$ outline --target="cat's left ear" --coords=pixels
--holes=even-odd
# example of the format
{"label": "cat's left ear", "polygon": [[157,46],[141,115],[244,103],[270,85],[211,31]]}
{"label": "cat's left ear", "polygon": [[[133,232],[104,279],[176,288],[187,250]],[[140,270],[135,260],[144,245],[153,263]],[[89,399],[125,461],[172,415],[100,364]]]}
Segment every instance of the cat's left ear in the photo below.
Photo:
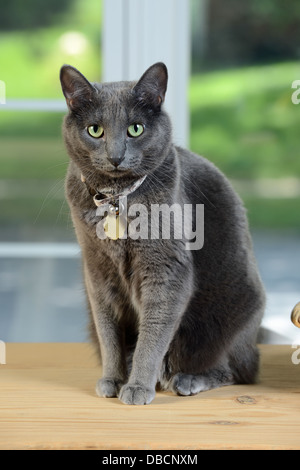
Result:
{"label": "cat's left ear", "polygon": [[81,108],[86,103],[90,101],[95,90],[91,83],[75,68],[69,65],[64,65],[60,71],[60,79],[63,93],[66,99],[67,104],[69,108],[74,111]]}
{"label": "cat's left ear", "polygon": [[156,111],[159,111],[163,102],[164,102],[167,88],[168,78],[168,73],[167,68],[165,64],[160,62],[151,66],[143,75],[134,88],[134,92],[137,94],[139,101],[149,106]]}

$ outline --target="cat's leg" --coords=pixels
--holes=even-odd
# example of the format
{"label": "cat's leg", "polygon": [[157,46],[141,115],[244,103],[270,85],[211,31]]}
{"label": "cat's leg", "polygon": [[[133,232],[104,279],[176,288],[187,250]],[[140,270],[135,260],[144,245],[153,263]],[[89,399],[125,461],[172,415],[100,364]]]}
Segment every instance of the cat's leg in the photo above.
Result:
{"label": "cat's leg", "polygon": [[[176,318],[181,315],[178,311],[172,315],[167,315],[161,305],[153,302],[144,314],[139,329],[139,335],[132,361],[132,367],[128,382],[120,390],[119,398],[124,404],[139,405],[149,404],[154,399],[159,368],[174,333],[174,326],[176,322]],[[155,317],[152,316],[155,312]]]}
{"label": "cat's leg", "polygon": [[97,396],[109,398],[112,397],[117,397],[122,386],[126,381],[126,369],[124,349],[122,343],[122,332],[117,322],[113,322],[113,315],[109,308],[107,310],[102,307],[98,314],[98,335],[100,346],[102,361],[102,378],[97,382],[96,389]]}
{"label": "cat's leg", "polygon": [[240,384],[251,384],[256,382],[258,373],[259,363],[259,357],[258,350],[254,343],[247,344],[245,336],[243,344],[240,341],[242,335],[238,335],[239,341],[234,341],[227,355],[222,357],[215,366],[201,374],[190,374],[178,373],[169,381],[168,388],[179,395],[194,395],[200,392],[229,385]]}
{"label": "cat's leg", "polygon": [[259,351],[255,343],[256,337],[256,332],[254,332],[254,336],[252,340],[246,334],[246,332],[243,332],[238,335],[229,352],[229,362],[235,382],[239,384],[252,384],[257,382],[259,371]]}
{"label": "cat's leg", "polygon": [[123,345],[123,337],[122,332],[110,308],[106,308],[102,307],[98,309],[96,330],[98,334],[102,360],[102,377],[98,382],[96,386],[96,393],[101,397],[117,397],[121,387],[126,381],[126,372],[125,355]]}
{"label": "cat's leg", "polygon": [[199,393],[205,391],[224,386],[232,385],[235,383],[233,375],[230,368],[222,365],[217,367],[206,372],[202,374],[196,375],[180,373],[175,374],[170,383],[169,388],[175,393],[183,396],[194,395]]}
{"label": "cat's leg", "polygon": [[94,286],[91,276],[85,270],[85,276],[87,292],[90,306],[100,347],[102,363],[102,377],[98,382],[96,386],[96,393],[101,397],[117,397],[121,387],[126,381],[126,358],[124,348],[124,342],[123,331],[113,311],[111,306],[106,304],[105,299],[101,297],[101,293],[98,285]]}
{"label": "cat's leg", "polygon": [[[227,338],[226,353],[222,347],[223,342],[219,341],[217,336],[211,336],[217,330],[205,329],[207,322],[201,325],[197,332],[197,336],[193,335],[193,331],[186,322],[178,332],[162,364],[160,376],[160,382],[162,389],[172,391],[180,395],[193,395],[203,391],[223,386],[237,384],[252,384],[256,382],[259,369],[259,355],[256,343],[259,327],[264,306],[263,302],[258,304],[257,311],[251,314],[248,322],[229,340]],[[182,351],[179,355],[176,351]],[[206,333],[210,331],[210,335]]]}
{"label": "cat's leg", "polygon": [[162,282],[156,273],[156,280],[151,279],[145,289],[145,298],[139,326],[139,333],[137,342],[133,357],[132,368],[129,378],[128,383],[123,386],[120,391],[119,398],[124,404],[141,405],[148,404],[153,400],[161,364],[187,305],[191,294],[187,286],[192,285],[189,278],[189,274],[176,277],[176,282],[170,283]]}

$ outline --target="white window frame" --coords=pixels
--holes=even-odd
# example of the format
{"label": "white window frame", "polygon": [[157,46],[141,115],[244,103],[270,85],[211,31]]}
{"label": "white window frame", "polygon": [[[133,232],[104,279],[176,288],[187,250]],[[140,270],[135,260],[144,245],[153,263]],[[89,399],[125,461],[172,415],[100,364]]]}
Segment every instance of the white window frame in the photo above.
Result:
{"label": "white window frame", "polygon": [[189,125],[188,88],[190,73],[190,0],[104,0],[103,49],[103,81],[135,80],[139,78],[147,68],[156,62],[162,61],[167,65],[169,73],[169,80],[165,106],[171,116],[173,125],[173,138],[176,145],[189,146]]}

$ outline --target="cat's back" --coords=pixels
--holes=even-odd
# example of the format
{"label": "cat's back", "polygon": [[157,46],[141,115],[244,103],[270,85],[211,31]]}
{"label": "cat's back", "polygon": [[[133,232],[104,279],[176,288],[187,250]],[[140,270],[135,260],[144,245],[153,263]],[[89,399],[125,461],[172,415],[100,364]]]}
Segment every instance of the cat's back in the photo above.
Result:
{"label": "cat's back", "polygon": [[212,162],[201,156],[180,147],[176,147],[176,149],[180,164],[180,173],[181,181],[189,198],[192,203],[203,203],[208,207],[217,210],[223,207],[239,207],[243,213],[243,205],[241,200],[226,177]]}
{"label": "cat's back", "polygon": [[204,283],[203,272],[208,286],[216,285],[216,278],[222,283],[225,275],[229,283],[229,279],[234,279],[245,276],[248,280],[248,288],[251,284],[257,293],[263,292],[259,276],[256,267],[246,211],[241,199],[223,173],[212,163],[206,159],[182,148],[176,148],[180,163],[181,173],[181,182],[187,197],[187,203],[198,204],[203,204],[204,208],[204,245],[203,249],[193,251],[194,260],[197,267],[199,279]]}

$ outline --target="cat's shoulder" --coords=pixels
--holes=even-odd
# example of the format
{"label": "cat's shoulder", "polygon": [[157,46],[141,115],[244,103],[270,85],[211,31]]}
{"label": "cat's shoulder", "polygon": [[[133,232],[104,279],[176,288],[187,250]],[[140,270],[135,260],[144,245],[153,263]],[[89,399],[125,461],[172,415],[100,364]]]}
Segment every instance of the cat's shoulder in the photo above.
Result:
{"label": "cat's shoulder", "polygon": [[180,162],[181,171],[192,176],[200,176],[205,179],[210,178],[222,181],[226,180],[225,175],[210,161],[206,158],[181,147],[176,147],[177,154]]}
{"label": "cat's shoulder", "polygon": [[197,193],[200,198],[205,194],[206,198],[211,201],[215,200],[215,205],[220,205],[220,201],[226,205],[243,206],[242,202],[233,187],[229,180],[216,165],[204,157],[187,150],[180,147],[176,147],[177,154],[180,164],[180,171],[181,179],[185,187],[185,189],[192,199]]}

